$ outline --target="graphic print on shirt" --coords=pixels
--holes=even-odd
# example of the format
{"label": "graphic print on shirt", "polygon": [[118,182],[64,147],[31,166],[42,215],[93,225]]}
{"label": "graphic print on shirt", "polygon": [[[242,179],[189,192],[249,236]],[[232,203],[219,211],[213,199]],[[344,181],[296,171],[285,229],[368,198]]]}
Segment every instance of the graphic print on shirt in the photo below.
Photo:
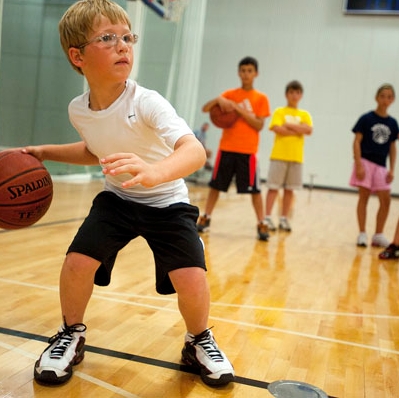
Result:
{"label": "graphic print on shirt", "polygon": [[301,120],[300,116],[286,115],[284,117],[286,123],[295,124],[299,125],[301,121]]}
{"label": "graphic print on shirt", "polygon": [[372,138],[374,142],[381,145],[387,143],[391,134],[389,127],[384,124],[380,123],[376,123],[371,129],[372,133]]}
{"label": "graphic print on shirt", "polygon": [[253,109],[250,101],[248,98],[245,98],[240,104],[239,102],[239,106],[244,109],[248,111],[253,113]]}

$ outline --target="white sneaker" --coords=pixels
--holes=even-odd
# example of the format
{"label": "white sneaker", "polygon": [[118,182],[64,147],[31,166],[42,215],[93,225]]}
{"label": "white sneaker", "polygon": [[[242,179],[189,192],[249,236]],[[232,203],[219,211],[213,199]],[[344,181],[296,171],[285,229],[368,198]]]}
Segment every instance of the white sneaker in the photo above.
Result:
{"label": "white sneaker", "polygon": [[86,326],[81,323],[69,326],[65,323],[60,328],[57,334],[49,339],[50,344],[35,363],[34,372],[34,377],[37,382],[41,384],[56,385],[64,383],[70,379],[72,375],[72,366],[80,363],[84,357],[84,347]]}
{"label": "white sneaker", "polygon": [[381,233],[377,234],[374,234],[372,238],[372,246],[377,247],[381,247],[385,248],[389,246],[390,242],[389,243],[388,239]]}
{"label": "white sneaker", "polygon": [[362,247],[367,247],[368,237],[367,239],[367,234],[364,232],[360,232],[357,239],[357,246]]}
{"label": "white sneaker", "polygon": [[264,220],[264,222],[265,222],[267,226],[269,231],[276,231],[276,227],[273,222],[271,218],[272,217],[266,216]]}
{"label": "white sneaker", "polygon": [[221,386],[233,381],[235,373],[231,364],[224,353],[219,349],[211,331],[208,329],[196,336],[187,333],[185,337],[185,344],[182,351],[182,361],[186,364],[192,366],[200,371],[201,378],[206,385],[213,386]]}
{"label": "white sneaker", "polygon": [[287,232],[291,232],[291,227],[286,217],[281,217],[279,223],[279,229]]}

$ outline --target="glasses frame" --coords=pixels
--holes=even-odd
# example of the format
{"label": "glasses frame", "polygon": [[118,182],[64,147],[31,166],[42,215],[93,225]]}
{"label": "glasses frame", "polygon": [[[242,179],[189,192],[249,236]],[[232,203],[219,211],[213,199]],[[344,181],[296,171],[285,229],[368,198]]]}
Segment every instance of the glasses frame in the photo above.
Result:
{"label": "glasses frame", "polygon": [[[78,46],[77,48],[82,49],[88,45],[94,43],[94,42],[98,42],[102,43],[105,47],[110,48],[116,46],[120,39],[125,44],[128,46],[132,46],[137,43],[138,39],[138,35],[130,32],[119,36],[114,33],[105,33],[99,36],[97,36],[90,40]],[[126,42],[123,38],[127,36],[133,37],[132,38],[132,42]],[[103,39],[106,37],[111,38],[113,39],[109,41],[109,43]]]}

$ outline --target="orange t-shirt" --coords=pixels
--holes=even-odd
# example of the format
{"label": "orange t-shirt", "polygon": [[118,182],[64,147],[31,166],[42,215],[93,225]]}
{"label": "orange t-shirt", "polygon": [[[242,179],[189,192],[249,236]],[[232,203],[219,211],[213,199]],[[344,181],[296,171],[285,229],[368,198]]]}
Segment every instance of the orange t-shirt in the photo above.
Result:
{"label": "orange t-shirt", "polygon": [[[223,130],[219,146],[219,150],[224,151],[251,154],[257,153],[259,144],[259,132],[252,127],[241,117],[239,117],[232,127]],[[240,88],[225,91],[222,96],[237,103],[242,107],[252,112],[258,117],[267,118],[270,114],[270,109],[268,97],[264,94],[254,89],[248,91]]]}

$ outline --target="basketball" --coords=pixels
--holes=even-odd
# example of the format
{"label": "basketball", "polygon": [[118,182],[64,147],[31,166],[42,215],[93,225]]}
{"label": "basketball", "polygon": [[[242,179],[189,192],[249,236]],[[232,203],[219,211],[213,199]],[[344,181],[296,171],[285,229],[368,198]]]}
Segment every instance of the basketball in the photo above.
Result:
{"label": "basketball", "polygon": [[223,112],[218,104],[215,104],[210,110],[210,118],[213,124],[218,127],[221,128],[231,128],[238,118],[238,115],[236,111],[224,112]]}
{"label": "basketball", "polygon": [[53,186],[51,177],[44,165],[34,156],[17,151],[6,150],[0,152],[0,227],[4,229],[19,229],[32,225],[42,218],[50,206],[53,195]]}

